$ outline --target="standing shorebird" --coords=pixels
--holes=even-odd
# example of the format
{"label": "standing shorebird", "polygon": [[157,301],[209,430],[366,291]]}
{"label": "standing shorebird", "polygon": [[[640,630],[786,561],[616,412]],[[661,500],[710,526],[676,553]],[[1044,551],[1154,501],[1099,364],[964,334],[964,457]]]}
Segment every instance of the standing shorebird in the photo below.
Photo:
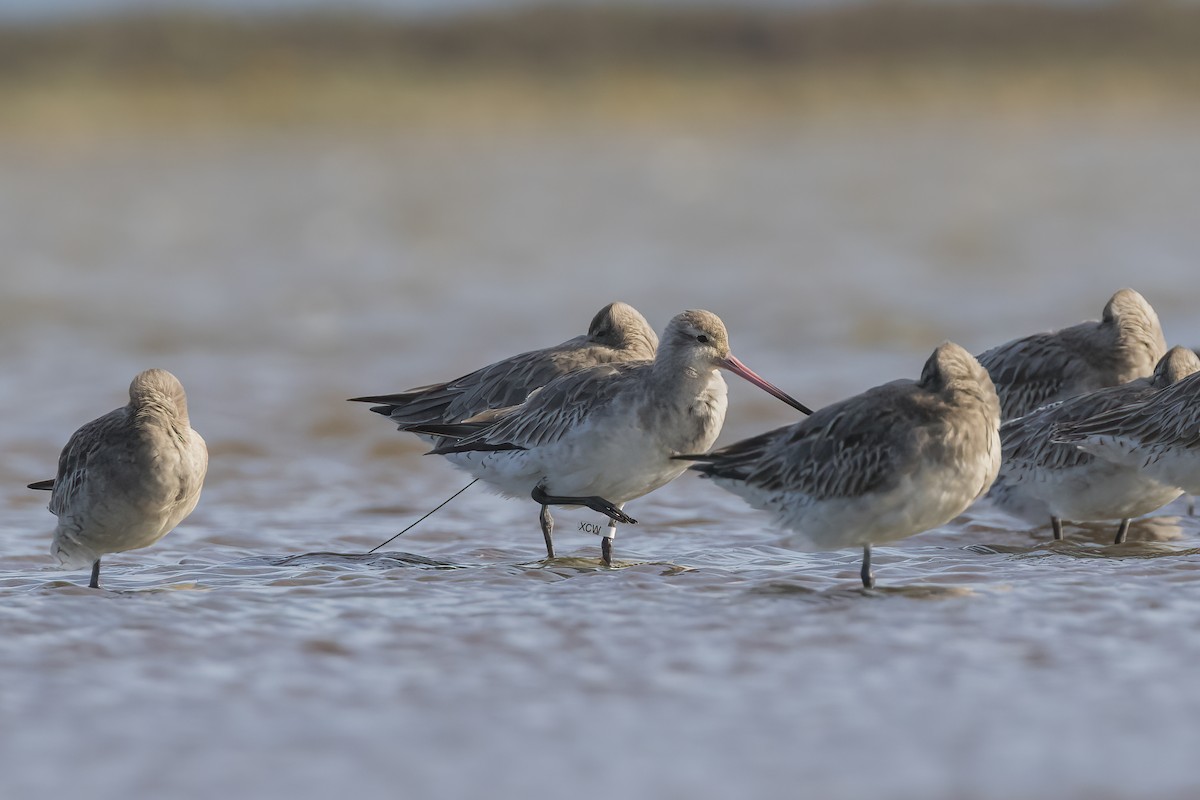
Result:
{"label": "standing shorebird", "polygon": [[926,362],[919,381],[896,380],[821,409],[800,422],[755,436],[708,454],[679,456],[699,463],[690,467],[758,508],[772,513],[780,524],[800,534],[792,543],[805,549],[824,550],[863,547],[862,584],[869,589],[876,583],[871,568],[871,545],[901,539],[945,523],[962,512],[992,484],[1000,465],[1000,405],[993,383],[979,362],[960,346],[947,342],[938,347]]}
{"label": "standing shorebird", "polygon": [[[585,335],[575,337],[557,345],[512,356],[450,381],[411,389],[397,394],[351,398],[351,402],[377,403],[370,410],[388,417],[402,432],[418,425],[457,423],[488,410],[519,405],[535,390],[558,377],[578,369],[597,365],[654,359],[659,339],[643,315],[631,306],[619,301],[604,306],[594,316]],[[477,453],[448,453],[446,459],[475,478],[462,491],[484,476]],[[419,437],[435,444],[441,443],[441,438],[417,433]],[[609,525],[608,538],[615,536],[615,521]]]}
{"label": "standing shorebird", "polygon": [[[548,557],[554,557],[550,505],[586,506],[621,524],[637,522],[622,511],[624,504],[670,482],[686,468],[672,456],[709,448],[721,430],[726,410],[726,384],[717,369],[729,370],[806,414],[810,410],[754,373],[731,354],[725,324],[712,312],[693,310],[676,315],[668,324],[655,360],[595,366],[570,373],[547,384],[518,406],[484,413],[461,424],[418,426],[414,431],[458,440],[438,446],[431,453],[472,453],[478,457],[476,474],[507,497],[529,496],[542,506],[540,520]],[[602,541],[603,563],[611,565],[612,527]]]}
{"label": "standing shorebird", "polygon": [[1082,421],[1059,424],[1051,430],[1051,442],[1072,445],[1101,459],[1138,469],[1149,478],[1193,495],[1200,494],[1200,371],[1160,391],[1142,403],[1123,406]]}
{"label": "standing shorebird", "polygon": [[190,427],[184,388],[172,373],[159,369],[149,369],[136,376],[129,387],[130,403],[86,424],[74,433],[60,455],[56,478],[31,484],[28,488],[52,490],[49,510],[59,518],[50,552],[68,569],[91,565],[90,588],[99,588],[100,559],[103,554],[148,547],[173,529],[193,510],[199,498],[209,459],[203,438]]}
{"label": "standing shorebird", "polygon": [[555,346],[523,353],[502,360],[450,381],[412,389],[396,394],[351,398],[351,402],[366,402],[378,404],[370,410],[390,418],[402,431],[417,425],[456,423],[490,409],[514,406],[524,402],[529,393],[562,375],[584,367],[637,360],[653,360],[659,339],[644,317],[634,307],[622,302],[614,302],[603,307],[593,318],[586,335],[575,337]]}
{"label": "standing shorebird", "polygon": [[1153,376],[1067,399],[1002,424],[1003,464],[988,496],[1003,510],[1034,523],[1050,520],[1055,540],[1062,540],[1062,519],[1081,521],[1120,519],[1115,543],[1124,543],[1131,518],[1152,512],[1183,494],[1180,487],[1160,482],[1135,466],[1108,461],[1071,445],[1051,442],[1051,431],[1063,424],[1086,421],[1119,407],[1143,402],[1187,376],[1200,370],[1200,360],[1190,349],[1174,347],[1159,361]]}
{"label": "standing shorebird", "polygon": [[1145,299],[1133,289],[1121,289],[1107,302],[1100,321],[1083,323],[1052,332],[1033,334],[995,347],[977,357],[990,374],[1000,398],[1003,421],[1014,419],[1047,404],[1083,393],[1121,384],[1150,375],[1167,348],[1157,315]]}

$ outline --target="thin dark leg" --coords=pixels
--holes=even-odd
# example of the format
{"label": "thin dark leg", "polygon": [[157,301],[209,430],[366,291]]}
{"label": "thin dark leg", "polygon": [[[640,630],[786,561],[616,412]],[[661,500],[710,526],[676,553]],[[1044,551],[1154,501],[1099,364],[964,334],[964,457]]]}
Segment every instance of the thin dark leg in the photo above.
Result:
{"label": "thin dark leg", "polygon": [[96,559],[93,563],[90,577],[89,588],[99,588],[100,559]]}
{"label": "thin dark leg", "polygon": [[561,505],[584,506],[603,514],[615,521],[621,523],[636,524],[636,520],[626,514],[615,504],[599,496],[552,496],[545,493],[540,485],[531,492],[531,496],[534,501],[544,505]]}
{"label": "thin dark leg", "polygon": [[1121,544],[1126,542],[1127,534],[1130,523],[1130,519],[1122,519],[1115,539],[1115,544]]}
{"label": "thin dark leg", "polygon": [[[612,567],[612,558],[613,542],[615,538],[617,524],[615,520],[611,520],[606,532],[602,537],[601,545],[602,553],[602,561],[606,567]],[[623,503],[618,505],[618,509],[623,509]]]}
{"label": "thin dark leg", "polygon": [[539,520],[544,537],[547,554],[547,558],[554,559],[554,549],[552,540],[553,522],[548,506],[543,505],[540,513]]}
{"label": "thin dark leg", "polygon": [[1059,518],[1052,516],[1051,520],[1053,531],[1053,539],[1059,541],[1063,540],[1063,532],[1062,523]]}
{"label": "thin dark leg", "polygon": [[1188,505],[1188,516],[1196,516],[1196,507],[1195,496],[1189,496]]}
{"label": "thin dark leg", "polygon": [[871,568],[871,544],[864,545],[863,556],[863,562],[861,572],[861,579],[864,587],[869,589],[875,587],[875,578]]}

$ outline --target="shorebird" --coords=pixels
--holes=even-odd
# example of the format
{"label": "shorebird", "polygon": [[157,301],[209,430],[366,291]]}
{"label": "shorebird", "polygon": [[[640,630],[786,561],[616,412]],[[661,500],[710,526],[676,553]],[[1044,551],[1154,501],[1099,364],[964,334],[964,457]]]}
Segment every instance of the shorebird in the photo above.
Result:
{"label": "shorebird", "polygon": [[[417,426],[414,431],[457,440],[432,449],[435,454],[472,453],[478,457],[476,474],[502,494],[512,497],[528,496],[541,505],[540,522],[548,557],[554,558],[550,505],[585,506],[607,516],[615,523],[637,523],[622,510],[625,503],[661,487],[682,473],[686,466],[671,456],[709,448],[720,432],[726,412],[726,384],[717,369],[727,369],[804,413],[811,413],[809,409],[753,372],[730,353],[725,324],[712,312],[691,309],[674,317],[665,329],[655,360],[600,365],[578,370],[553,380],[516,407],[485,412],[460,424]],[[602,540],[603,563],[611,565],[612,529]]]}
{"label": "shorebird", "polygon": [[1107,461],[1136,468],[1149,478],[1192,495],[1200,494],[1200,372],[1196,372],[1160,391],[1143,402],[1120,407],[1082,421],[1058,424],[1051,431],[1051,442],[1072,445]]}
{"label": "shorebird", "polygon": [[416,425],[456,423],[490,409],[509,407],[524,402],[529,393],[562,375],[584,367],[637,360],[653,360],[659,339],[644,317],[634,307],[622,302],[614,302],[603,307],[593,318],[586,335],[575,337],[555,346],[523,353],[502,360],[450,381],[415,388],[395,394],[351,398],[351,402],[366,402],[378,404],[370,410],[390,418],[402,431]]}
{"label": "shorebird", "polygon": [[1107,302],[1100,321],[1086,322],[1056,331],[1030,335],[995,347],[978,356],[978,360],[989,372],[1001,401],[1002,417],[1006,422],[1050,403],[1083,393],[1121,384],[1150,375],[1167,348],[1157,315],[1145,299],[1133,289],[1121,289]]}
{"label": "shorebird", "polygon": [[1143,402],[1187,376],[1200,370],[1200,360],[1190,349],[1174,347],[1159,361],[1153,376],[1070,398],[1004,423],[1001,429],[1003,461],[999,474],[988,495],[1001,509],[1032,522],[1051,521],[1054,539],[1062,540],[1062,519],[1078,521],[1120,519],[1115,543],[1124,543],[1131,518],[1152,512],[1183,494],[1180,487],[1163,483],[1135,466],[1104,460],[1072,445],[1053,442],[1050,433],[1058,426],[1074,422],[1082,423],[1114,409]]}
{"label": "shorebird", "polygon": [[901,539],[945,523],[962,512],[992,484],[1000,465],[1000,404],[992,382],[980,363],[960,346],[947,342],[938,347],[925,363],[920,380],[895,380],[821,409],[808,418],[708,453],[679,456],[698,463],[690,467],[758,508],[771,512],[780,524],[798,534],[790,543],[805,549],[826,550],[863,547],[862,584],[869,589],[876,583],[871,567],[871,545]]}
{"label": "shorebird", "polygon": [[176,527],[197,505],[209,459],[204,439],[189,424],[185,391],[175,376],[162,369],[149,369],[137,375],[129,386],[130,403],[86,424],[74,433],[60,455],[56,478],[29,484],[29,488],[52,491],[48,509],[59,518],[50,551],[64,567],[74,568],[91,564],[90,588],[99,588],[100,558],[104,554],[148,547]]}

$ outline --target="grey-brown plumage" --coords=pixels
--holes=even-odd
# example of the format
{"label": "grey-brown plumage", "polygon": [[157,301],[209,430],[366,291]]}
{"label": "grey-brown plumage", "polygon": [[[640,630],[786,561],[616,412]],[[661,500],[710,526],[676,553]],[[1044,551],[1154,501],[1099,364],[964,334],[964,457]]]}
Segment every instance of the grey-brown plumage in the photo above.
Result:
{"label": "grey-brown plumage", "polygon": [[[485,412],[463,423],[419,427],[417,431],[454,440],[430,452],[475,458],[467,468],[492,487],[509,496],[530,496],[543,507],[540,520],[548,556],[553,557],[551,505],[587,506],[617,522],[634,522],[620,510],[623,504],[668,483],[684,471],[685,465],[672,458],[677,453],[708,449],[719,434],[726,414],[726,385],[718,370],[728,370],[807,414],[806,407],[750,370],[731,354],[726,327],[714,313],[693,309],[674,316],[666,328],[655,360],[598,365],[571,372],[547,384],[518,406]],[[604,561],[611,562],[612,528],[601,544]]]}
{"label": "grey-brown plumage", "polygon": [[1086,322],[1056,331],[1027,336],[993,348],[977,357],[990,374],[999,396],[1004,421],[1020,417],[1042,406],[1080,394],[1118,385],[1150,375],[1167,348],[1157,315],[1145,299],[1133,289],[1121,289],[1107,302],[1100,321]]}
{"label": "grey-brown plumage", "polygon": [[1086,421],[1114,409],[1143,402],[1200,369],[1200,359],[1188,348],[1174,347],[1160,360],[1152,376],[1070,398],[1007,422],[1000,428],[1004,462],[988,496],[1001,508],[1032,523],[1050,520],[1056,540],[1062,538],[1062,519],[1079,521],[1121,519],[1116,542],[1124,541],[1130,519],[1153,511],[1180,496],[1182,489],[1156,481],[1138,468],[1106,461],[1071,444],[1051,442],[1051,433],[1057,426]]}
{"label": "grey-brown plumage", "polygon": [[871,587],[870,545],[900,539],[942,524],[962,512],[990,486],[1000,465],[999,402],[990,378],[975,358],[959,346],[948,342],[937,348],[925,364],[920,381],[896,380],[816,411],[811,417],[706,454],[683,456],[698,463],[691,468],[745,499],[753,507],[771,512],[779,523],[798,534],[792,543],[818,550],[864,547],[863,584]]}
{"label": "grey-brown plumage", "polygon": [[575,337],[555,346],[519,354],[492,364],[448,382],[419,387],[395,394],[352,398],[353,402],[366,402],[379,404],[370,410],[388,417],[403,431],[411,426],[459,422],[489,409],[509,407],[522,403],[531,392],[558,377],[581,368],[604,364],[654,359],[659,339],[643,316],[631,306],[621,301],[607,304],[594,316],[586,335]]}
{"label": "grey-brown plumage", "polygon": [[175,376],[162,369],[149,369],[135,377],[129,388],[130,403],[90,422],[74,433],[61,453],[56,479],[30,484],[30,488],[51,489],[49,510],[59,518],[50,552],[67,568],[92,564],[91,587],[97,588],[101,555],[149,546],[170,531],[196,507],[207,468],[207,449],[201,436],[190,427],[185,392]]}
{"label": "grey-brown plumage", "polygon": [[1051,428],[1051,440],[1056,443],[1073,445],[1103,460],[1136,468],[1150,478],[1193,495],[1200,492],[1200,371],[1186,377],[1142,402],[1123,406],[1081,421],[1057,424]]}

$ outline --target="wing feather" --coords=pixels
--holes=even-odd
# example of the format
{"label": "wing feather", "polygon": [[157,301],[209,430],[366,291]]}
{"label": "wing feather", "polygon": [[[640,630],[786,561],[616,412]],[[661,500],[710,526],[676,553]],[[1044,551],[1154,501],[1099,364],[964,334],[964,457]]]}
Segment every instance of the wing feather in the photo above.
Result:
{"label": "wing feather", "polygon": [[353,401],[376,403],[377,407],[372,410],[390,417],[401,428],[429,424],[460,422],[487,410],[511,407],[525,402],[531,392],[564,375],[592,365],[625,362],[629,357],[625,351],[590,341],[586,336],[579,336],[555,346],[519,354],[479,369],[448,382],[413,388],[397,394],[352,398]]}
{"label": "wing feather", "polygon": [[886,488],[894,483],[919,444],[914,438],[896,434],[912,429],[911,420],[924,414],[915,399],[916,383],[900,379],[826,407],[798,423],[762,434],[703,456],[687,456],[700,462],[692,468],[706,475],[741,481],[766,491],[799,492],[816,499],[857,496]]}
{"label": "wing feather", "polygon": [[71,437],[60,455],[57,474],[54,482],[48,510],[57,515],[68,510],[85,491],[89,481],[89,462],[99,453],[106,449],[111,438],[123,428],[128,419],[128,408],[119,408],[80,427]]}
{"label": "wing feather", "polygon": [[1130,440],[1142,446],[1168,446],[1191,447],[1200,445],[1200,403],[1196,400],[1200,389],[1200,372],[1188,376],[1139,403],[1126,404],[1081,421],[1057,424],[1051,431],[1052,440],[1059,443],[1079,444],[1100,437]]}
{"label": "wing feather", "polygon": [[1058,470],[1078,466],[1092,461],[1095,457],[1071,445],[1052,442],[1051,432],[1056,426],[1092,418],[1117,408],[1146,400],[1157,392],[1149,379],[1139,379],[1129,383],[1092,392],[1046,406],[1019,418],[1004,423],[1001,428],[1001,439],[1005,464],[1020,465]]}
{"label": "wing feather", "polygon": [[455,442],[431,451],[440,454],[478,450],[515,449],[531,449],[556,441],[581,424],[591,415],[602,413],[625,388],[638,380],[638,372],[651,368],[652,362],[642,361],[599,365],[574,371],[549,382],[520,405],[485,413],[482,421],[462,423],[472,431]]}
{"label": "wing feather", "polygon": [[1089,371],[1086,362],[1078,356],[1067,337],[1061,332],[1035,334],[995,347],[978,356],[979,363],[989,372],[1001,401],[1002,419],[1014,419],[1049,403],[1091,388],[1087,384]]}

